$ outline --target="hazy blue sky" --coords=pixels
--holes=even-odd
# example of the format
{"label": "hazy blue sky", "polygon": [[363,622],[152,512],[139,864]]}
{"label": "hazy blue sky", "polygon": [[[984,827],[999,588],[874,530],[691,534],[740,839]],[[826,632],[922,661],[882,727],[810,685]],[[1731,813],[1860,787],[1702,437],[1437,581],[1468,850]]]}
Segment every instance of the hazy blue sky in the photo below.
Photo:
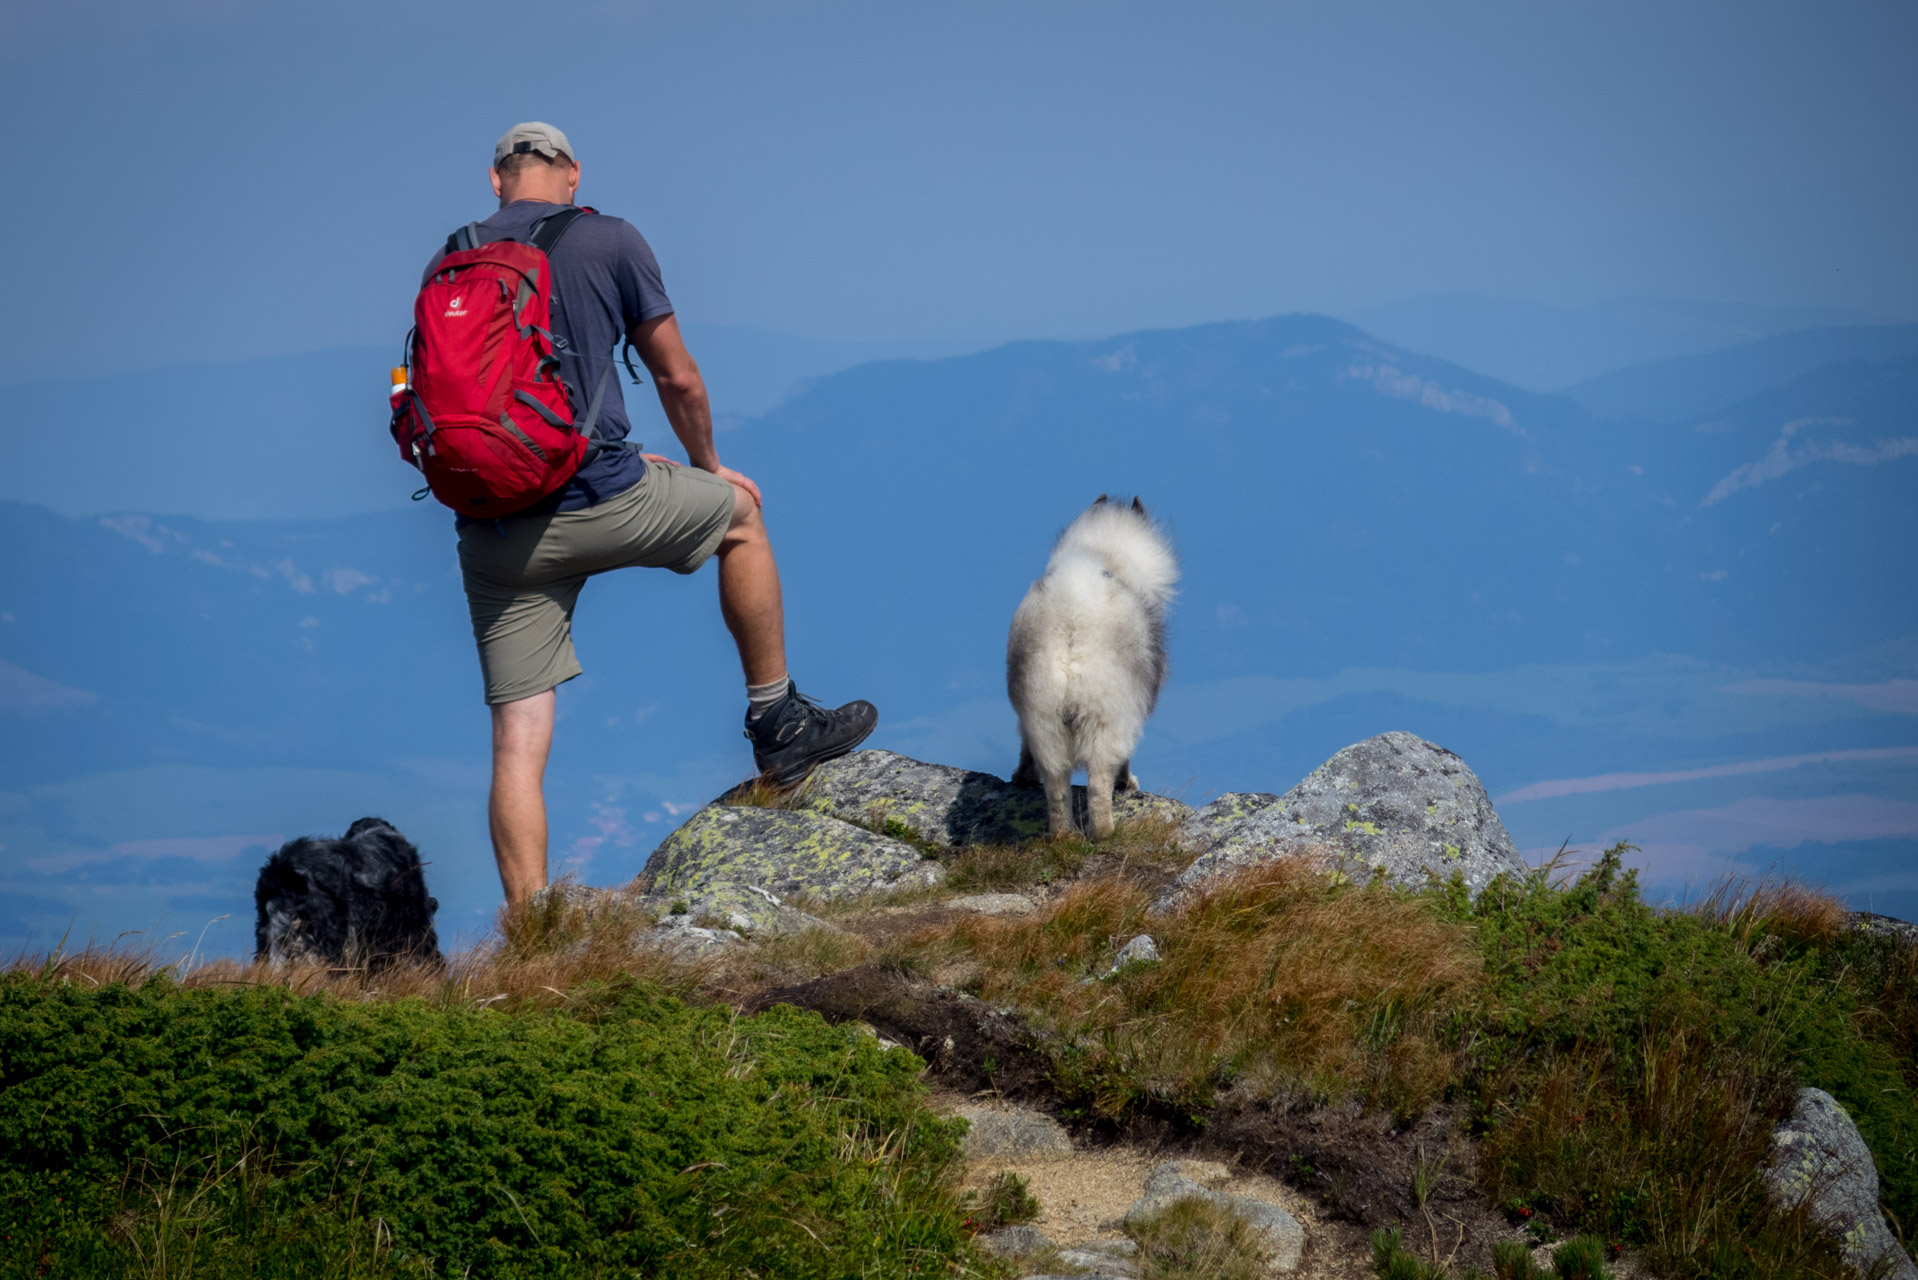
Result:
{"label": "hazy blue sky", "polygon": [[419,259],[450,227],[485,212],[491,140],[517,119],[542,117],[566,128],[582,153],[587,200],[636,220],[654,242],[685,317],[843,339],[1089,335],[1304,309],[1344,314],[1424,292],[1462,290],[1568,305],[1638,294],[1840,309],[1909,319],[1918,295],[1918,242],[1909,234],[1918,188],[1918,9],[1908,3],[1230,4],[499,3],[270,5],[243,0],[16,2],[0,8],[0,105],[20,160],[0,216],[12,252],[0,378],[285,352],[400,338]]}

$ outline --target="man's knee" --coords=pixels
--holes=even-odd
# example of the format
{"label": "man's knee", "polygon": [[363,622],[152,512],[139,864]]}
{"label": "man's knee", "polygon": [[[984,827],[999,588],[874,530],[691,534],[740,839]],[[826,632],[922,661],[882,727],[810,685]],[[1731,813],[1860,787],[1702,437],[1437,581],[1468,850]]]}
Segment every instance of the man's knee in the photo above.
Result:
{"label": "man's knee", "polygon": [[554,726],[556,697],[552,690],[529,697],[491,706],[493,746],[496,759],[537,758],[542,762],[550,746]]}
{"label": "man's knee", "polygon": [[767,535],[759,504],[743,486],[733,485],[734,503],[731,519],[723,546],[736,545],[750,541],[764,541]]}

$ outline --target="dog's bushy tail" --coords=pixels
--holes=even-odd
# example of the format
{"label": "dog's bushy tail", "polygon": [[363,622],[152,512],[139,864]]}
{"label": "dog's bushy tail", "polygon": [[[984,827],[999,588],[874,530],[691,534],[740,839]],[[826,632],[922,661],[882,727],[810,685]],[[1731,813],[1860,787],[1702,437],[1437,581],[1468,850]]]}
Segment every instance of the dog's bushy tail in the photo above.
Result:
{"label": "dog's bushy tail", "polygon": [[1081,557],[1093,559],[1155,609],[1163,609],[1175,594],[1180,574],[1177,559],[1168,539],[1137,502],[1129,506],[1102,501],[1085,510],[1064,532],[1054,550],[1049,572]]}

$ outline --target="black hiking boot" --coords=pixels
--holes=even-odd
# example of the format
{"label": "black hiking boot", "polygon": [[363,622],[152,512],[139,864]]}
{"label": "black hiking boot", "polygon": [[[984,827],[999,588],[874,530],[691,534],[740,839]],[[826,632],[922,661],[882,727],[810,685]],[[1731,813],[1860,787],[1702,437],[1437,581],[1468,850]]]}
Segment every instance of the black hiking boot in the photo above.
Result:
{"label": "black hiking boot", "polygon": [[755,719],[748,719],[745,735],[752,741],[756,766],[763,781],[779,787],[790,787],[804,780],[816,766],[849,753],[868,737],[877,724],[877,710],[872,703],[859,699],[832,710],[825,709],[792,686],[787,694]]}

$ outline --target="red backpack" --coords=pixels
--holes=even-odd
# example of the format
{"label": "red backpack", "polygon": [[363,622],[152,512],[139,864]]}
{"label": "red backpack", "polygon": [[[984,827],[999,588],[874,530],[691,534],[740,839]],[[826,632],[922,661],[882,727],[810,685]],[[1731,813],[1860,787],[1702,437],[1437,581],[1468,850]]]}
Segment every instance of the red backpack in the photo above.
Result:
{"label": "red backpack", "polygon": [[562,487],[601,447],[594,434],[607,379],[603,374],[583,417],[576,416],[573,395],[558,375],[560,363],[550,325],[551,252],[571,223],[588,210],[569,206],[535,222],[526,244],[507,239],[481,245],[477,223],[462,228],[447,239],[447,251],[416,297],[414,329],[408,340],[408,383],[395,394],[391,430],[403,458],[420,470],[432,495],[466,517],[493,518],[517,512]]}

